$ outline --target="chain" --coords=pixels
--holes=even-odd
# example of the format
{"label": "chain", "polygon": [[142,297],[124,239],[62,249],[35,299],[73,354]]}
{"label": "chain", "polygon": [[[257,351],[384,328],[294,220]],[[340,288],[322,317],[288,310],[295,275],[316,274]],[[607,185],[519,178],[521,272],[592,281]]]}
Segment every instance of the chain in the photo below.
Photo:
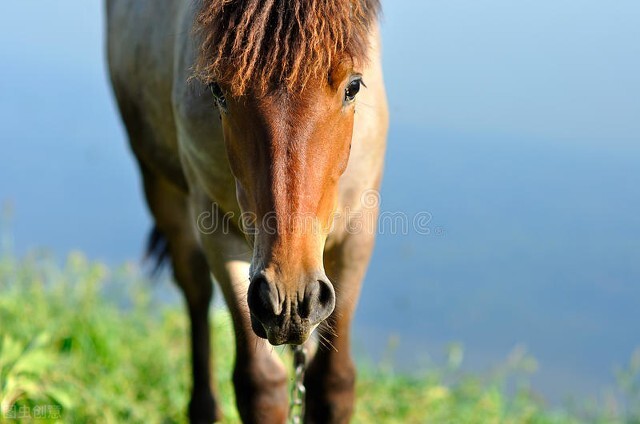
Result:
{"label": "chain", "polygon": [[291,394],[291,399],[289,415],[292,424],[302,424],[305,413],[305,398],[306,390],[304,384],[304,375],[306,367],[306,350],[302,345],[294,346],[294,379]]}

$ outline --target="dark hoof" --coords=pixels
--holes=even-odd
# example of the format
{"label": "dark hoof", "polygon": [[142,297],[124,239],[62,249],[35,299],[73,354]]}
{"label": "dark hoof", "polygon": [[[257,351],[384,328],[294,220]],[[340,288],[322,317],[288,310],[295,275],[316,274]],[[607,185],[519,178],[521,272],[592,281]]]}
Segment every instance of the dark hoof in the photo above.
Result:
{"label": "dark hoof", "polygon": [[206,393],[193,394],[192,398],[189,404],[189,420],[191,424],[210,424],[221,420],[221,413],[218,408],[215,400],[211,394],[204,392]]}

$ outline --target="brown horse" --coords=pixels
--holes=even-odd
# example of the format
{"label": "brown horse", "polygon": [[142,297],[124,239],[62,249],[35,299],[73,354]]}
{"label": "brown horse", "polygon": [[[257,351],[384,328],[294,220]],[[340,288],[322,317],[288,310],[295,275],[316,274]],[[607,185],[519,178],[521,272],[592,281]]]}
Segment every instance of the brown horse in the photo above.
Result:
{"label": "brown horse", "polygon": [[[193,389],[188,413],[192,422],[211,422],[221,418],[211,380],[208,313],[214,278],[220,286],[233,319],[237,356],[233,375],[238,409],[244,422],[281,423],[288,419],[287,374],[271,345],[305,343],[313,330],[327,347],[319,348],[308,364],[306,423],[340,423],[349,421],[353,410],[355,371],[350,355],[350,325],[374,242],[375,226],[358,224],[377,221],[377,205],[363,204],[362,194],[378,188],[382,173],[388,117],[381,65],[377,18],[379,0],[107,0],[109,65],[113,87],[131,145],[140,166],[147,202],[156,223],[151,249],[161,252],[164,240],[176,282],[184,293],[191,322]],[[210,222],[204,229],[202,217]]]}

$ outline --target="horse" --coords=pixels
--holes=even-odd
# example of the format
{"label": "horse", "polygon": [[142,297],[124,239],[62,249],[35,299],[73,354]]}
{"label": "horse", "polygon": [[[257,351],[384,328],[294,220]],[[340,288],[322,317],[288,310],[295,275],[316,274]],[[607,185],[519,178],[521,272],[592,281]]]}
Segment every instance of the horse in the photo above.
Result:
{"label": "horse", "polygon": [[350,347],[350,326],[375,241],[378,204],[363,198],[378,191],[381,182],[389,117],[381,63],[380,0],[106,0],[108,66],[113,93],[140,172],[146,200],[154,221],[148,249],[159,260],[170,260],[173,278],[183,294],[190,321],[192,383],[188,414],[191,423],[210,423],[222,418],[216,391],[211,382],[209,310],[214,282],[220,288],[232,319],[236,354],[232,377],[239,415],[244,423],[285,423],[288,416],[288,373],[272,346],[311,344],[316,338],[321,342],[309,361],[304,379],[306,390],[305,423],[342,423],[350,421],[355,403],[355,369]]}

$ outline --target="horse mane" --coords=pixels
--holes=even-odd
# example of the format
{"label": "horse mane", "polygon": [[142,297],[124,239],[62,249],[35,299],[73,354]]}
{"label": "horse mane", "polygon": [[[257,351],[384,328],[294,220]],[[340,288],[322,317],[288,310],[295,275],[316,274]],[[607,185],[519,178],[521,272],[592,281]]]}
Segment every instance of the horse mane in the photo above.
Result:
{"label": "horse mane", "polygon": [[250,87],[258,93],[264,93],[277,86],[292,92],[294,87],[303,88],[311,78],[328,75],[331,67],[341,60],[349,59],[358,64],[366,63],[369,49],[369,36],[371,24],[376,20],[380,9],[380,0],[203,0],[202,7],[197,15],[194,28],[201,41],[195,68],[196,75],[205,83],[219,82],[227,85],[234,95],[243,95]]}

